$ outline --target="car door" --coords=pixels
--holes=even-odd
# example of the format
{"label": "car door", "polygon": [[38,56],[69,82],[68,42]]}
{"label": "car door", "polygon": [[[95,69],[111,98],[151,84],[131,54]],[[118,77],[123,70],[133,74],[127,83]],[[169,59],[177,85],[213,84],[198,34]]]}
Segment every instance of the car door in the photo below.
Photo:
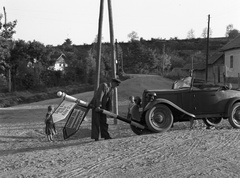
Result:
{"label": "car door", "polygon": [[224,112],[225,107],[227,100],[223,99],[225,98],[225,91],[221,90],[213,89],[210,89],[206,90],[197,90],[193,91],[193,95],[192,96],[193,98],[194,112],[196,115],[207,114],[218,114]]}

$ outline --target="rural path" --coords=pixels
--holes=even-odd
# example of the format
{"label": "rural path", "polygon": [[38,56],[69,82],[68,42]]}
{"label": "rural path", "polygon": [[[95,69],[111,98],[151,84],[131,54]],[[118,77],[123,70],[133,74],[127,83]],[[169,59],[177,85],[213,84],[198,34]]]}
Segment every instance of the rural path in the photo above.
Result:
{"label": "rural path", "polygon": [[31,123],[9,127],[8,134],[4,134],[0,136],[0,177],[22,177],[46,177],[103,177],[101,178],[112,177],[239,177],[240,156],[239,145],[240,136],[239,131],[231,128],[227,122],[223,122],[216,130],[206,130],[200,127],[190,130],[187,123],[182,123],[176,124],[174,128],[167,132],[156,134],[138,136],[134,135],[126,124],[110,125],[110,132],[114,139],[106,141],[102,140],[95,142],[89,139],[90,129],[90,123],[85,122],[79,133],[69,140],[62,140],[60,132],[55,142],[51,143],[44,141],[44,135],[39,125],[35,126]]}
{"label": "rural path", "polygon": [[[75,178],[76,177],[100,178],[125,177],[133,178],[138,177],[177,177],[181,178],[208,177],[240,177],[240,135],[239,130],[232,128],[227,120],[223,120],[214,130],[206,130],[203,126],[201,120],[197,127],[190,130],[188,122],[176,123],[168,132],[138,136],[131,131],[129,125],[120,121],[117,125],[113,125],[113,120],[109,119],[109,132],[114,139],[110,140],[101,140],[97,142],[90,139],[90,133],[91,129],[90,120],[85,120],[80,129],[74,136],[67,140],[63,140],[62,133],[64,122],[57,123],[57,128],[58,134],[54,137],[56,142],[47,142],[44,132],[44,124],[41,120],[41,111],[45,111],[45,106],[49,104],[56,103],[57,100],[45,101],[22,106],[14,107],[16,109],[0,110],[0,177],[58,177],[62,178],[69,177]],[[124,88],[130,85],[131,81],[123,85]],[[161,82],[167,85],[167,80]],[[88,96],[81,94],[83,98]],[[125,101],[121,99],[123,106]]]}

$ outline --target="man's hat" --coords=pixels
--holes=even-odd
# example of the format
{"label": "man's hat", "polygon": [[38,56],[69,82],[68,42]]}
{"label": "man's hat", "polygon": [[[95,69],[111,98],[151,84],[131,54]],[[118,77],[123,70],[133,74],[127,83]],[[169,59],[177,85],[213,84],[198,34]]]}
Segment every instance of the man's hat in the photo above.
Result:
{"label": "man's hat", "polygon": [[114,82],[118,84],[122,83],[121,82],[119,79],[115,78],[114,79],[113,77],[112,82]]}

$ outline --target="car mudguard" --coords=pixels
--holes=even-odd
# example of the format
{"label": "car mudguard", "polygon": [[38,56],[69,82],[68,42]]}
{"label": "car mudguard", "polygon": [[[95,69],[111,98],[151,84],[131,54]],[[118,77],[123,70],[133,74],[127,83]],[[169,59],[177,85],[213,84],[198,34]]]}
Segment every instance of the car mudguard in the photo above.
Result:
{"label": "car mudguard", "polygon": [[196,117],[195,115],[184,110],[175,104],[168,100],[164,99],[157,99],[153,101],[148,103],[145,107],[144,110],[144,112],[148,110],[157,104],[166,104],[171,106],[183,113],[191,117],[196,118]]}
{"label": "car mudguard", "polygon": [[225,117],[229,117],[230,116],[230,112],[232,107],[235,103],[240,102],[240,98],[239,97],[235,97],[230,99],[229,100],[226,106],[225,111],[226,114]]}

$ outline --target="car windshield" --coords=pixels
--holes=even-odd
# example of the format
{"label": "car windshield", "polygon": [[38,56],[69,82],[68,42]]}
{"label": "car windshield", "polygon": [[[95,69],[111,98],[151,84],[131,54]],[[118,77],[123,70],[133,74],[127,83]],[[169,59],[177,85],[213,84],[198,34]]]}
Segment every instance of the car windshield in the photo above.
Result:
{"label": "car windshield", "polygon": [[176,81],[173,83],[173,87],[171,88],[175,89],[186,88],[190,88],[191,86],[192,78],[193,77],[190,76],[186,77]]}

